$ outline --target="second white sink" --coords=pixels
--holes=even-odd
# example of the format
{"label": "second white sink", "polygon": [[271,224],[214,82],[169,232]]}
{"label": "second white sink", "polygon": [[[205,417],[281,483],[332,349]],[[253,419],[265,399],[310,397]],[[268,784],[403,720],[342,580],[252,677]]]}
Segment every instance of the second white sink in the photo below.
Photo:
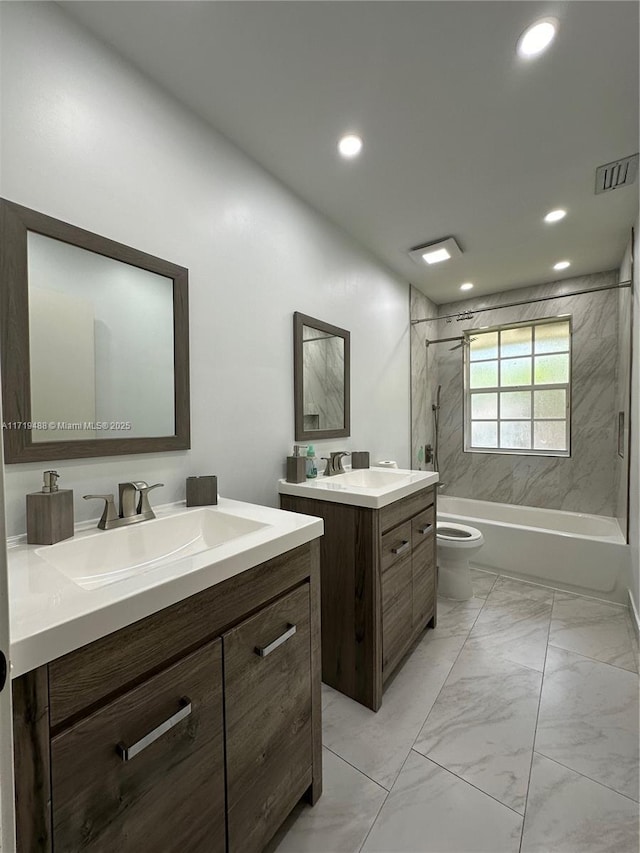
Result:
{"label": "second white sink", "polygon": [[386,470],[359,469],[355,470],[349,470],[342,474],[336,475],[331,479],[341,485],[346,485],[377,489],[381,488],[397,486],[404,478],[405,481],[407,476],[406,472],[398,470]]}
{"label": "second white sink", "polygon": [[101,587],[226,543],[269,526],[255,520],[226,513],[218,509],[202,508],[178,515],[146,521],[134,526],[108,531],[99,531],[94,534],[37,549],[36,554],[81,587],[88,589]]}
{"label": "second white sink", "polygon": [[364,469],[348,470],[341,474],[327,477],[323,476],[297,484],[279,480],[278,487],[280,493],[306,498],[378,509],[438,482],[438,472],[419,471],[404,469],[370,468]]}

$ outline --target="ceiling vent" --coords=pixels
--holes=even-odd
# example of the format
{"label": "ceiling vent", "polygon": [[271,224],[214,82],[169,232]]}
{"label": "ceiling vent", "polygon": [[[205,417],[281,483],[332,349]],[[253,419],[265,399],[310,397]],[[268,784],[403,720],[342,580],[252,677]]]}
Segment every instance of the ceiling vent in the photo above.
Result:
{"label": "ceiling vent", "polygon": [[632,184],[635,180],[637,174],[639,154],[636,154],[601,166],[596,169],[595,192],[597,194],[609,191]]}

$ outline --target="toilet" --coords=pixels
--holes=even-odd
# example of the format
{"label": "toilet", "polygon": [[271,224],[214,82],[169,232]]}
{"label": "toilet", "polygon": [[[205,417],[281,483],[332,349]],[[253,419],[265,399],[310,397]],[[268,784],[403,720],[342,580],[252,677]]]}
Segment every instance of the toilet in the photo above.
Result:
{"label": "toilet", "polygon": [[469,560],[473,559],[484,543],[483,534],[475,528],[461,524],[442,521],[437,521],[438,592],[443,597],[456,600],[466,600],[473,597]]}

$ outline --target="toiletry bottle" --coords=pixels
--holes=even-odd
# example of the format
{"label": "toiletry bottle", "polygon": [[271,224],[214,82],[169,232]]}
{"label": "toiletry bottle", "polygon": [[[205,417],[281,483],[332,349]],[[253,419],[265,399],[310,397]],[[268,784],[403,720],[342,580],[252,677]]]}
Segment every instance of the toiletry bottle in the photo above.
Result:
{"label": "toiletry bottle", "polygon": [[312,479],[317,477],[317,469],[315,453],[313,445],[309,445],[307,451],[306,476],[307,479]]}
{"label": "toiletry bottle", "polygon": [[32,544],[49,545],[74,536],[73,491],[69,489],[60,490],[57,485],[59,474],[55,471],[45,471],[43,487],[40,492],[26,495],[27,523],[27,543]]}

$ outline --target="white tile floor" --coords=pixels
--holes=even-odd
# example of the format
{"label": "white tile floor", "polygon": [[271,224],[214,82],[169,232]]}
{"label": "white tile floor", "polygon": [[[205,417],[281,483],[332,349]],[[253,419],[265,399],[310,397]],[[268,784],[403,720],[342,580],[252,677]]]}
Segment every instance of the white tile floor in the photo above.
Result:
{"label": "white tile floor", "polygon": [[324,793],[315,808],[300,803],[268,849],[272,853],[552,853],[638,853],[638,655],[636,639],[626,608],[473,570],[475,597],[467,602],[439,601],[438,628],[426,632],[385,692],[381,710],[376,714],[323,685]]}

